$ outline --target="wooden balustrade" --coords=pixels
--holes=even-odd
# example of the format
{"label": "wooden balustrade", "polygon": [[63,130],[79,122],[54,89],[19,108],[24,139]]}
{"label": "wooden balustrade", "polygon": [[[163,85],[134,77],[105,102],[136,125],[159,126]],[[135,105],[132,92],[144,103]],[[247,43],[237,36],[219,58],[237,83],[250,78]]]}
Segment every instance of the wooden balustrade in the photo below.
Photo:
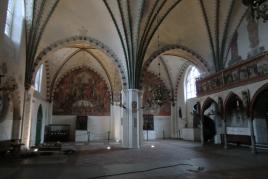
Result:
{"label": "wooden balustrade", "polygon": [[242,61],[241,63],[237,64],[213,74],[208,76],[204,78],[200,78],[196,80],[197,95],[198,97],[210,94],[219,92],[227,89],[236,87],[244,85],[250,83],[263,80],[268,79],[268,52],[265,52],[253,58],[246,60]]}

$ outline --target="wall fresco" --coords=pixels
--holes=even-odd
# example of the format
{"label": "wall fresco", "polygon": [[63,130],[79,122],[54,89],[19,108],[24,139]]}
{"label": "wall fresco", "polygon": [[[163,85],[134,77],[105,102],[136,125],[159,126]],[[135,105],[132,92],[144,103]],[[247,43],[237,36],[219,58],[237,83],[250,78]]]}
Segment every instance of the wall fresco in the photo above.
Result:
{"label": "wall fresco", "polygon": [[53,108],[53,115],[72,115],[105,116],[110,115],[110,94],[106,82],[102,79],[100,75],[93,71],[87,68],[81,68],[70,72],[66,75],[60,80],[54,93]]}
{"label": "wall fresco", "polygon": [[234,35],[231,41],[230,47],[231,55],[231,59],[228,64],[228,66],[232,65],[240,61],[241,60],[241,56],[239,56],[238,45],[238,33],[239,32],[235,31]]}
{"label": "wall fresco", "polygon": [[169,93],[169,91],[162,80],[156,75],[150,72],[146,72],[144,77],[143,88],[143,105],[144,109],[143,113],[146,114],[150,114],[158,116],[170,116],[171,114],[171,103],[169,99],[162,105],[160,106],[154,103],[153,97],[154,95],[153,93],[154,89],[155,89],[161,85],[164,91],[168,93]]}
{"label": "wall fresco", "polygon": [[260,53],[264,51],[264,47],[259,47],[260,42],[259,37],[259,26],[257,21],[249,14],[247,20],[248,21],[247,26],[248,37],[250,44],[250,48],[251,48],[249,52],[248,53],[248,58],[251,57],[253,57]]}

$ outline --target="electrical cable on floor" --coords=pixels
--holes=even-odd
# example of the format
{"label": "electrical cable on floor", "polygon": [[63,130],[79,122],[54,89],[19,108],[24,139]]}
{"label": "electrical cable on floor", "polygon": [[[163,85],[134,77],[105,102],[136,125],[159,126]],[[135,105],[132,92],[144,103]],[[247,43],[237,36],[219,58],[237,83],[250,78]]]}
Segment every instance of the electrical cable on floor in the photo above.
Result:
{"label": "electrical cable on floor", "polygon": [[[140,173],[147,172],[155,170],[167,168],[174,167],[182,165],[189,166],[194,166],[190,164],[179,163],[177,164],[171,165],[158,167],[154,168],[147,169],[145,170],[141,170],[126,172],[118,173],[114,174],[110,174],[104,175],[93,177],[87,178],[90,179],[95,179],[99,178],[110,177],[122,175],[131,174]],[[203,168],[202,167],[198,167],[198,170],[203,170]]]}

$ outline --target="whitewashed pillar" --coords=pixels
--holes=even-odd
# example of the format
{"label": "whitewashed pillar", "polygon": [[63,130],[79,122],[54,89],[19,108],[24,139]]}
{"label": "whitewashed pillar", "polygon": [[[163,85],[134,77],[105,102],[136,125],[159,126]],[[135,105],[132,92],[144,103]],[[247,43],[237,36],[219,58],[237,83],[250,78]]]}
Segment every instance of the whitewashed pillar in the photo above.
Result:
{"label": "whitewashed pillar", "polygon": [[252,119],[248,118],[249,119],[249,123],[251,138],[251,145],[252,153],[255,154],[256,154],[257,150],[256,152],[255,139],[253,124],[253,117],[250,118]]}
{"label": "whitewashed pillar", "polygon": [[226,117],[225,118],[223,121],[223,125],[224,135],[224,148],[227,149],[228,147],[227,134],[227,130]]}
{"label": "whitewashed pillar", "polygon": [[34,90],[31,86],[28,90],[25,90],[24,99],[24,105],[23,118],[21,122],[21,137],[22,143],[26,146],[24,147],[29,148],[30,143],[30,139],[32,115],[32,106],[33,94]]}
{"label": "whitewashed pillar", "polygon": [[204,141],[204,130],[203,123],[204,119],[204,115],[202,112],[201,117],[200,121],[201,119],[200,124],[200,132],[201,136],[200,137],[201,143],[203,146],[205,142]]}
{"label": "whitewashed pillar", "polygon": [[177,134],[177,105],[175,104],[171,104],[171,114],[170,119],[171,117],[171,124],[170,122],[171,128],[171,136],[172,138],[176,138],[178,137]]}
{"label": "whitewashed pillar", "polygon": [[142,143],[143,138],[142,131],[142,126],[143,122],[142,120],[141,99],[141,93],[139,90],[135,89],[127,89],[122,91],[122,99],[123,103],[122,108],[123,108],[122,127],[122,143],[123,147],[130,148],[140,148]]}

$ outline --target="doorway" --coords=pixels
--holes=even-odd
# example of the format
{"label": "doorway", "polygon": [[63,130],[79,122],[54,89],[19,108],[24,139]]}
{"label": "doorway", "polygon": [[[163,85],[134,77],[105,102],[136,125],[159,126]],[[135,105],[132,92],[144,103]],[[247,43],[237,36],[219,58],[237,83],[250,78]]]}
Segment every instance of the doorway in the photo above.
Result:
{"label": "doorway", "polygon": [[42,120],[43,116],[42,107],[41,104],[38,109],[37,115],[36,130],[35,145],[39,145],[41,142],[42,126]]}

